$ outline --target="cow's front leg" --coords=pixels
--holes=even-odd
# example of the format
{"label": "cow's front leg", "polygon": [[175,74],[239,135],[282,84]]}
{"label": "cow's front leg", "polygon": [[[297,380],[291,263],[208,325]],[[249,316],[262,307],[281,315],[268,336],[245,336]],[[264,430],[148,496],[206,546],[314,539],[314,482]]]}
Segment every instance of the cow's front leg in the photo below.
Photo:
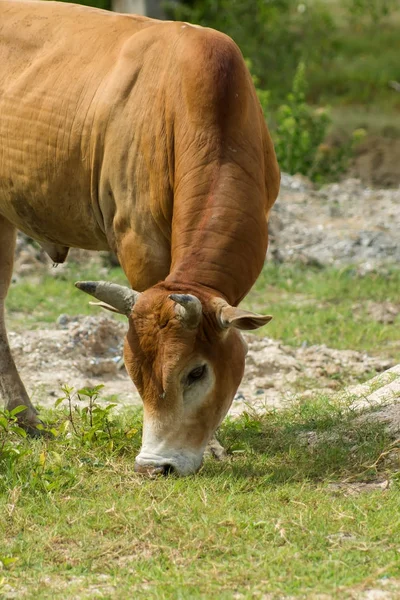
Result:
{"label": "cow's front leg", "polygon": [[36,426],[41,423],[37,416],[37,413],[31,402],[19,375],[12,356],[7,336],[5,325],[5,300],[11,280],[16,236],[16,230],[10,223],[0,216],[0,393],[4,399],[6,409],[10,411],[19,406],[24,406],[25,410],[18,414],[18,421],[26,428],[28,432],[34,434],[38,432]]}
{"label": "cow's front leg", "polygon": [[134,230],[132,224],[132,228],[126,231],[121,235],[116,234],[117,244],[117,254],[121,265],[132,288],[141,292],[148,289],[166,278],[169,272],[171,258],[170,255],[170,250],[166,240],[161,236],[159,232],[152,230],[150,224],[146,227],[152,241],[153,240],[151,244],[145,234],[138,233]]}
{"label": "cow's front leg", "polygon": [[220,443],[217,439],[215,434],[212,439],[209,441],[205,450],[205,456],[210,456],[214,458],[219,461],[224,461],[228,459],[228,454],[224,447]]}

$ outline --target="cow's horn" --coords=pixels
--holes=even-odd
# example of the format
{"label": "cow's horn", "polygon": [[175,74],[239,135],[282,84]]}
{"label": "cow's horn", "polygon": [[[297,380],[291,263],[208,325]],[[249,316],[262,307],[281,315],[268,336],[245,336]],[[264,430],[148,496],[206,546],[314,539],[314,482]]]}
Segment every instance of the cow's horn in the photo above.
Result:
{"label": "cow's horn", "polygon": [[200,323],[202,316],[202,306],[200,300],[195,296],[188,294],[172,294],[168,297],[176,303],[175,310],[178,317],[185,326],[192,329],[196,328]]}
{"label": "cow's horn", "polygon": [[129,317],[133,307],[140,295],[140,293],[123,286],[113,283],[102,281],[80,281],[75,283],[76,287],[81,290],[114,308],[116,311]]}

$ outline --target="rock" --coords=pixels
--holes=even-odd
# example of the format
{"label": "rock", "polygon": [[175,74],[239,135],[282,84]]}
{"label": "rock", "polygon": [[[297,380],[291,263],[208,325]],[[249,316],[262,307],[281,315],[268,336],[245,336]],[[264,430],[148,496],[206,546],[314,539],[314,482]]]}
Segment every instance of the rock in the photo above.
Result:
{"label": "rock", "polygon": [[367,187],[357,179],[348,179],[342,182],[324,186],[317,190],[294,177],[283,174],[280,194],[271,214],[270,224],[271,236],[269,255],[278,262],[301,262],[305,264],[320,266],[355,264],[368,265],[367,272],[379,268],[386,264],[400,263],[400,246],[398,242],[398,232],[400,228],[400,189],[380,190]]}

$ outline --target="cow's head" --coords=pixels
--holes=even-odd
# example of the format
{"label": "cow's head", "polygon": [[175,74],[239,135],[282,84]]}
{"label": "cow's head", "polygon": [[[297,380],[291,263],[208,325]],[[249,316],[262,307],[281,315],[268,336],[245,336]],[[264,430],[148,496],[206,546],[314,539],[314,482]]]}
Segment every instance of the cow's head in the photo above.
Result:
{"label": "cow's head", "polygon": [[100,306],[128,316],[129,328],[125,339],[124,356],[126,368],[141,396],[144,406],[144,418],[142,447],[135,464],[136,471],[152,473],[174,471],[181,475],[193,474],[200,468],[205,447],[228,411],[243,374],[247,347],[239,331],[255,329],[267,323],[272,317],[257,315],[231,306],[223,299],[198,288],[197,294],[171,290],[161,283],[140,294],[117,284],[102,282],[77,282],[77,287],[97,298]]}

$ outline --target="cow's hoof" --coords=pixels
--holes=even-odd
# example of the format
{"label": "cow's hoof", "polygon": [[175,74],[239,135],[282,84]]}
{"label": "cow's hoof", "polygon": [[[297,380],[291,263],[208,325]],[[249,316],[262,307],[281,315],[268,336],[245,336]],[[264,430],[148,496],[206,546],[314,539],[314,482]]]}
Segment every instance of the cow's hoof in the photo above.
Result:
{"label": "cow's hoof", "polygon": [[50,438],[54,437],[45,424],[41,420],[37,419],[31,420],[26,420],[20,419],[18,422],[19,426],[26,431],[27,435],[32,438]]}
{"label": "cow's hoof", "polygon": [[29,424],[30,425],[24,424],[20,424],[26,432],[29,437],[34,438],[50,438],[54,437],[52,433],[47,429],[45,425],[40,422],[35,425]]}
{"label": "cow's hoof", "polygon": [[224,448],[214,436],[209,442],[206,448],[205,452],[205,456],[210,457],[210,456],[214,458],[219,461],[226,461],[228,458],[228,453]]}

